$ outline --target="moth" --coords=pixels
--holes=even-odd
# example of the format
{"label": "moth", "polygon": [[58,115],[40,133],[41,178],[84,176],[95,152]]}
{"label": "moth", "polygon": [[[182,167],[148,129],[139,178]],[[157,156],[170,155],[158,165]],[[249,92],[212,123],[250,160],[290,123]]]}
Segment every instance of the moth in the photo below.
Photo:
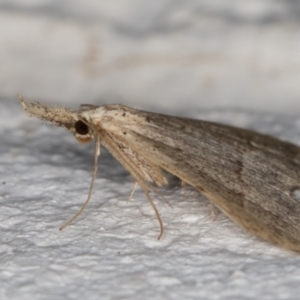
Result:
{"label": "moth", "polygon": [[160,225],[160,238],[163,233],[163,224],[158,211],[149,194],[155,186],[167,185],[166,171],[176,176],[202,193],[218,208],[234,222],[256,236],[290,250],[300,252],[300,204],[295,194],[300,188],[300,147],[270,136],[249,130],[216,123],[172,116],[138,110],[122,105],[113,104],[100,106],[82,105],[76,110],[27,102],[19,95],[20,102],[26,112],[30,115],[65,128],[72,133],[79,142],[85,143],[95,139],[94,158],[94,169],[88,196],[80,211],[67,223],[61,229],[73,222],[84,209],[90,200],[97,169],[97,162],[100,151],[100,142],[130,172],[137,184],[141,187],[155,212]]}

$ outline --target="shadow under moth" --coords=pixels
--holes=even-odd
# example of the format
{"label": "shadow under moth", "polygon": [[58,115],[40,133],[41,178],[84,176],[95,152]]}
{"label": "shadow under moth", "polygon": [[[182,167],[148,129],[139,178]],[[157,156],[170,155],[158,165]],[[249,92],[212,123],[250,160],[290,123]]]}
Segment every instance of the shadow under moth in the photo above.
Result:
{"label": "shadow under moth", "polygon": [[163,233],[163,224],[158,211],[149,194],[156,185],[161,186],[168,183],[163,171],[169,172],[201,192],[217,207],[234,222],[256,236],[293,251],[300,252],[300,204],[295,193],[300,190],[300,147],[267,135],[248,130],[211,122],[177,117],[137,110],[126,106],[117,104],[100,106],[82,105],[76,110],[27,102],[19,95],[20,102],[26,112],[30,115],[65,128],[73,134],[77,140],[84,143],[95,139],[94,155],[95,159],[92,181],[87,199],[78,213],[60,229],[66,227],[82,212],[90,200],[97,169],[97,160],[100,153],[101,142],[109,151],[131,174],[136,182],[141,187],[155,212],[160,225],[160,238]]}

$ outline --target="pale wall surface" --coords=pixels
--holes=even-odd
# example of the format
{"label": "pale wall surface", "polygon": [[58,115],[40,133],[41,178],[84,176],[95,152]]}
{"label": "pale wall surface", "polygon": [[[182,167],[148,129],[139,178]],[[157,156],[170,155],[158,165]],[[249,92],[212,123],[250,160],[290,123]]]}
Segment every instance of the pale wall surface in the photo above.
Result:
{"label": "pale wall surface", "polygon": [[0,63],[1,67],[0,78],[1,87],[0,94],[4,97],[11,97],[20,92],[30,99],[55,101],[57,103],[97,103],[118,102],[157,107],[168,110],[178,110],[178,105],[191,110],[196,107],[244,107],[257,110],[295,112],[300,110],[300,5],[298,1],[274,0],[250,0],[246,1],[228,0],[189,0],[185,1],[171,0],[139,1],[135,0],[102,1],[92,0],[83,1],[27,0],[1,0],[0,5]]}

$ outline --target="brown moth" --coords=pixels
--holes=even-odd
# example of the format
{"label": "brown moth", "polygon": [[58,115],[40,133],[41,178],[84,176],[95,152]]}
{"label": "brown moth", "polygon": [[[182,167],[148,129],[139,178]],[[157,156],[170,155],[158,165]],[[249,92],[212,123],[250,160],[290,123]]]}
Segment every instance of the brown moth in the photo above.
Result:
{"label": "brown moth", "polygon": [[25,111],[30,115],[50,122],[55,125],[64,127],[72,133],[79,142],[87,142],[95,138],[95,158],[94,171],[88,197],[81,209],[63,228],[72,222],[85,208],[90,198],[97,169],[97,159],[100,153],[101,142],[111,153],[131,174],[136,182],[141,186],[154,210],[160,224],[160,238],[163,232],[163,224],[156,208],[149,195],[149,191],[153,191],[153,183],[159,186],[167,184],[163,170],[176,176],[202,193],[233,221],[256,236],[291,250],[300,252],[300,204],[295,194],[300,188],[300,147],[276,138],[249,130],[215,123],[171,116],[137,110],[123,105],[107,105],[99,106],[83,105],[77,110],[56,107],[27,102],[19,95],[20,101]]}

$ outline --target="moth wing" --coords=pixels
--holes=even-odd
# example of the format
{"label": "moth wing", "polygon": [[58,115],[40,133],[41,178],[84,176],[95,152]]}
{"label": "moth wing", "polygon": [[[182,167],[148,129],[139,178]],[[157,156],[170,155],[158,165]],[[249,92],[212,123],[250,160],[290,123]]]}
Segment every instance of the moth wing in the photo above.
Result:
{"label": "moth wing", "polygon": [[270,136],[247,130],[219,124],[194,120],[151,114],[147,114],[147,122],[137,128],[127,128],[130,137],[129,141],[131,148],[138,152],[142,152],[152,163],[159,166],[183,180],[202,192],[232,220],[254,234],[265,239],[295,251],[300,251],[300,203],[295,199],[294,194],[295,189],[300,189],[300,148],[290,143],[279,140]]}
{"label": "moth wing", "polygon": [[[111,138],[106,137],[103,142],[105,146],[117,160],[121,161],[124,167],[133,175],[138,183],[153,183],[153,182],[160,186],[167,184],[167,180],[161,168],[154,163],[145,158],[145,157],[131,148],[121,140],[115,137]],[[121,154],[122,159],[118,158]]]}

